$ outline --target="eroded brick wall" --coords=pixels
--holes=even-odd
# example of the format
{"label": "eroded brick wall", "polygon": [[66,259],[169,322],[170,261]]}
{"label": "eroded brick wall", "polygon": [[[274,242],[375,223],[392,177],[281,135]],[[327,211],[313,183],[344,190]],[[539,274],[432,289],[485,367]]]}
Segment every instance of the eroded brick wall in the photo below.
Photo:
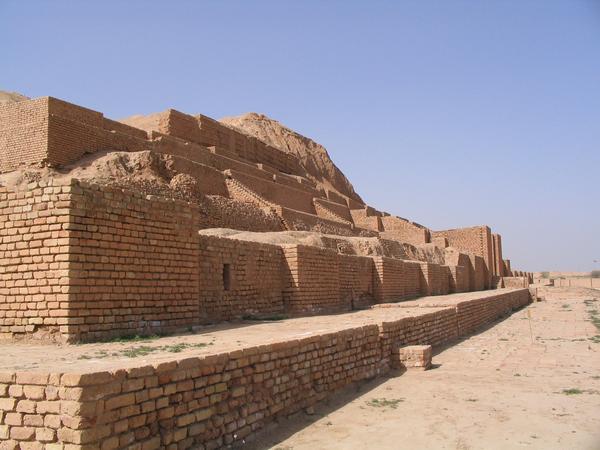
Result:
{"label": "eroded brick wall", "polygon": [[450,273],[450,292],[453,293],[468,292],[469,288],[468,268],[463,266],[458,266],[452,265],[448,266]]}
{"label": "eroded brick wall", "polygon": [[530,302],[530,295],[528,289],[519,289],[511,292],[507,292],[489,297],[466,301],[460,303],[456,306],[456,310],[458,331],[460,336],[467,335],[483,325],[526,305]]}
{"label": "eroded brick wall", "polygon": [[282,314],[284,310],[282,293],[283,287],[283,253],[281,248],[273,245],[208,236],[200,236],[199,245],[199,292],[200,316],[209,321],[226,320],[248,316],[262,316],[274,314]]}
{"label": "eroded brick wall", "polygon": [[[120,449],[135,443],[144,449],[168,448],[171,444],[182,450],[202,443],[209,448],[222,448],[234,442],[240,442],[279,417],[284,417],[321,401],[334,391],[357,381],[371,378],[379,374],[380,349],[378,345],[378,326],[370,325],[307,338],[203,357],[198,357],[123,370],[80,375],[70,374],[55,377],[54,384],[60,383],[58,389],[48,386],[52,400],[46,401],[43,391],[33,390],[36,400],[27,400],[21,393],[18,375],[2,373],[0,403],[7,412],[0,420],[1,440],[27,448],[38,435],[46,442],[59,442],[65,445]],[[74,419],[68,413],[76,411],[78,416]]]}
{"label": "eroded brick wall", "polygon": [[381,218],[384,231],[381,237],[395,239],[415,245],[420,245],[430,242],[430,231],[424,227],[415,224],[405,219],[393,216],[385,216]]}
{"label": "eroded brick wall", "polygon": [[442,237],[447,239],[449,245],[456,248],[460,251],[482,257],[486,266],[486,269],[491,276],[494,264],[493,259],[492,237],[490,228],[486,226],[475,226],[477,227],[464,228],[440,231],[432,231],[431,234],[432,239]]}
{"label": "eroded brick wall", "polygon": [[0,173],[14,170],[18,167],[39,164],[47,160],[48,156],[48,97],[32,100],[0,105]]}
{"label": "eroded brick wall", "polygon": [[374,301],[373,278],[374,263],[372,258],[350,255],[338,254],[337,256],[339,267],[339,292],[341,303],[348,305],[348,309],[354,309],[370,306]]}
{"label": "eroded brick wall", "polygon": [[420,262],[421,272],[421,295],[438,295],[447,294],[449,291],[449,282],[450,272],[447,266],[443,266],[436,264],[424,262]]}
{"label": "eroded brick wall", "polygon": [[385,257],[374,257],[374,280],[375,298],[378,303],[392,302],[415,297],[421,294],[421,270],[419,262],[408,261]]}
{"label": "eroded brick wall", "polygon": [[[93,396],[88,397],[80,392],[82,388],[74,386],[74,380],[82,377],[68,375],[24,372],[0,372],[0,448],[23,449],[33,449],[52,448],[53,444],[60,443],[58,448],[62,448],[63,443],[81,444],[89,432],[81,428],[89,427],[81,416],[96,415],[102,413],[103,403],[93,401]],[[94,430],[95,435],[100,434]]]}
{"label": "eroded brick wall", "polygon": [[285,260],[284,267],[286,274],[284,281],[284,300],[287,311],[293,314],[313,314],[348,310],[348,303],[340,297],[340,281],[338,256],[336,252],[329,250],[301,245],[282,245]]}
{"label": "eroded brick wall", "polygon": [[351,383],[386,373],[390,367],[392,353],[404,345],[426,344],[439,345],[470,333],[477,328],[529,302],[529,290],[522,289],[458,303],[457,305],[401,319],[229,352],[162,362],[106,372],[60,374],[0,372],[0,442],[9,448],[39,448],[43,445],[120,449],[128,448],[134,441],[142,450],[175,447],[182,449],[198,447],[217,448],[238,444],[280,417],[284,417],[313,405]]}
{"label": "eroded brick wall", "polygon": [[411,345],[430,345],[434,346],[454,340],[458,337],[458,329],[455,308],[447,308],[441,310],[413,317],[407,317],[396,321],[384,322],[380,325],[380,340],[382,348],[382,362],[385,366],[390,367],[390,358],[395,350],[402,346]]}

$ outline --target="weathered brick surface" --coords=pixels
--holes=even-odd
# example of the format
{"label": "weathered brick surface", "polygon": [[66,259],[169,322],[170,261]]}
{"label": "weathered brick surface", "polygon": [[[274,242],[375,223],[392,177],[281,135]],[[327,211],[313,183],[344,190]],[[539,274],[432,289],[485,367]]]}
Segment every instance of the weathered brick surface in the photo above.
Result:
{"label": "weathered brick surface", "polygon": [[348,310],[348,303],[340,297],[340,279],[338,254],[330,250],[302,245],[283,245],[283,251],[285,262],[284,299],[286,310],[293,314],[304,313],[312,314],[316,313],[335,312]]}
{"label": "weathered brick surface", "polygon": [[[476,227],[464,228],[432,232],[432,239],[442,237],[447,239],[449,245],[456,248],[462,252],[483,258],[484,267],[486,272],[485,276],[491,278],[495,266],[493,250],[492,234],[490,228],[486,226],[478,226]],[[483,281],[484,286],[489,286],[490,282],[487,278]],[[500,240],[497,244],[500,245]]]}
{"label": "weathered brick surface", "polygon": [[441,266],[441,265],[424,262],[420,262],[419,264],[421,268],[421,294],[426,296],[429,295],[441,295],[449,293],[449,286],[450,272],[447,266]]}
{"label": "weathered brick surface", "polygon": [[199,243],[199,297],[201,313],[209,321],[284,313],[284,308],[282,292],[283,277],[282,273],[283,253],[280,247],[273,245],[208,236],[201,236]]}
{"label": "weathered brick surface", "polygon": [[405,219],[393,216],[385,216],[381,218],[384,231],[381,237],[392,238],[415,245],[424,244],[430,242],[430,232],[427,228],[409,221]]}
{"label": "weathered brick surface", "polygon": [[448,268],[450,272],[450,281],[449,292],[454,293],[467,292],[469,288],[468,268],[464,266],[450,265]]}
{"label": "weathered brick surface", "polygon": [[[105,372],[55,374],[51,373],[10,372],[0,373],[0,440],[5,445],[24,448],[31,443],[52,443],[61,446],[123,449],[134,443],[142,448],[190,448],[201,445],[211,448],[222,447],[247,438],[280,416],[285,416],[321,401],[338,389],[355,382],[386,373],[398,358],[400,349],[408,345],[439,345],[470,333],[477,328],[529,302],[529,290],[520,289],[463,301],[441,308],[424,306],[421,313],[398,320],[344,329],[309,337],[199,357],[193,357]],[[440,303],[453,301],[448,297]]]}
{"label": "weathered brick surface", "polygon": [[7,337],[44,330],[57,331],[67,331],[63,328],[68,324],[67,303],[69,276],[69,248],[70,242],[68,229],[72,187],[68,185],[52,184],[32,182],[25,189],[15,192],[0,186],[0,260],[0,337]]}
{"label": "weathered brick surface", "polygon": [[396,301],[412,298],[421,294],[421,273],[420,264],[415,261],[409,261],[383,257],[374,257],[374,284],[376,301],[380,303]]}
{"label": "weathered brick surface", "polygon": [[86,339],[103,338],[109,335],[179,328],[194,324],[199,315],[199,239],[196,226],[198,211],[179,202],[148,198],[141,195],[81,182],[76,190],[72,192],[69,230],[70,238],[69,316],[74,318],[70,332],[76,336],[85,335]]}
{"label": "weathered brick surface", "polygon": [[374,281],[373,277],[374,265],[373,258],[367,257],[338,254],[337,258],[339,266],[339,293],[341,302],[346,305],[351,309],[366,307],[375,302],[373,285]]}
{"label": "weathered brick surface", "polygon": [[432,361],[432,345],[412,345],[410,346],[401,347],[398,351],[398,362],[400,366],[409,369],[419,369],[424,370],[430,368]]}
{"label": "weathered brick surface", "polygon": [[0,173],[13,170],[22,165],[28,165],[39,164],[48,158],[47,146],[48,142],[48,98],[40,98],[30,101],[0,105],[0,162]]}

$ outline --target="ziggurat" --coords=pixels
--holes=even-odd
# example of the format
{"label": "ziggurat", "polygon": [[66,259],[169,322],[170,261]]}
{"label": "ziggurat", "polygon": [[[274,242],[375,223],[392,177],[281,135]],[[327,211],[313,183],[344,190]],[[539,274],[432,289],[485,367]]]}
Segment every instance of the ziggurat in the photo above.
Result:
{"label": "ziggurat", "polygon": [[[275,147],[234,125],[201,115],[191,116],[174,110],[117,121],[106,119],[103,114],[50,97],[0,104],[0,335],[6,348],[23,345],[22,341],[55,344],[107,341],[120,337],[200,332],[208,325],[244,320],[260,328],[260,319],[287,318],[277,324],[280,340],[263,344],[248,338],[246,347],[233,350],[226,345],[230,331],[220,330],[213,347],[181,359],[154,363],[113,360],[104,371],[81,362],[73,373],[49,362],[27,371],[12,366],[0,375],[0,438],[5,448],[217,448],[249,438],[278,416],[306,408],[347,384],[389,372],[399,348],[414,344],[438,345],[453,340],[529,302],[530,273],[512,270],[508,259],[503,259],[501,237],[486,226],[437,231],[366,205],[332,162],[319,166],[309,148],[303,156]],[[310,332],[329,314],[342,313],[348,324],[323,332]],[[307,331],[298,339],[295,326]]]}

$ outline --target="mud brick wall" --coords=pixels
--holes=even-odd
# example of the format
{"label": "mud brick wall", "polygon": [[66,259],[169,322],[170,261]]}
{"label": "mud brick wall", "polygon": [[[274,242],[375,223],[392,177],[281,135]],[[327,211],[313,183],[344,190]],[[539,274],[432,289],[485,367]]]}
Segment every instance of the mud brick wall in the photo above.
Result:
{"label": "mud brick wall", "polygon": [[31,183],[16,190],[0,187],[0,338],[7,338],[35,334],[39,332],[48,332],[52,335],[64,330],[68,322],[65,303],[67,299],[69,270],[68,237],[68,227],[71,187],[58,183],[40,181]]}
{"label": "mud brick wall", "polygon": [[450,273],[448,267],[426,262],[419,262],[421,270],[421,281],[420,283],[422,295],[441,295],[449,293],[449,281]]}
{"label": "mud brick wall", "polygon": [[249,161],[266,163],[285,173],[301,174],[300,165],[296,158],[273,147],[269,146],[257,139],[246,135],[230,128],[213,119],[203,115],[191,116],[172,109],[153,115],[143,124],[138,124],[148,131],[154,130],[166,135],[173,136],[205,146],[217,146],[230,149],[240,157]]}
{"label": "mud brick wall", "polygon": [[281,217],[269,208],[258,208],[254,205],[218,196],[208,196],[201,205],[201,212],[198,227],[199,229],[214,228],[230,228],[245,231],[281,231],[285,230]]}
{"label": "mud brick wall", "polygon": [[348,222],[352,222],[352,217],[349,210],[346,205],[341,205],[337,203],[322,199],[318,198],[314,198],[313,202],[322,206],[324,208],[334,213],[340,219]]}
{"label": "mud brick wall", "polygon": [[105,119],[101,113],[50,97],[44,97],[33,100],[13,103],[0,106],[0,173],[13,170],[20,166],[46,164],[58,166],[74,162],[87,153],[92,153],[98,150],[119,150],[130,151],[149,150],[153,145],[147,140],[145,132],[111,120]]}
{"label": "mud brick wall", "polygon": [[313,204],[313,197],[320,195],[315,190],[314,194],[270,181],[261,178],[257,178],[231,169],[231,176],[237,181],[241,183],[248,188],[269,201],[282,206],[307,213],[316,214],[315,208]]}
{"label": "mud brick wall", "polygon": [[473,270],[473,271],[470,277],[470,291],[477,291],[486,289],[486,272],[485,263],[482,258],[471,254],[469,256]]}
{"label": "mud brick wall", "polygon": [[430,345],[434,346],[454,340],[458,337],[458,328],[455,308],[446,308],[441,310],[413,317],[407,317],[396,321],[388,322],[384,322],[380,324],[380,337],[382,352],[382,364],[386,367],[390,367],[392,354],[400,347],[408,345]]}
{"label": "mud brick wall", "polygon": [[121,124],[117,125],[114,121],[104,120],[103,114],[49,97],[48,164],[59,166],[75,162],[87,153],[93,153],[98,150],[111,150],[134,151],[151,150],[151,143],[147,141],[144,132]]}
{"label": "mud brick wall", "polygon": [[348,198],[332,190],[327,189],[326,192],[326,196],[328,200],[332,202],[337,203],[348,208],[349,208]]}
{"label": "mud brick wall", "polygon": [[512,276],[511,264],[510,260],[506,259],[504,259],[503,262],[503,270],[504,276]]}
{"label": "mud brick wall", "polygon": [[561,287],[584,287],[596,289],[600,289],[600,278],[567,278],[563,279],[554,279],[554,286]]}
{"label": "mud brick wall", "polygon": [[332,234],[336,235],[349,236],[353,235],[353,231],[349,225],[342,222],[330,220],[322,217],[318,217],[312,214],[305,213],[292,209],[283,207],[278,207],[277,210],[288,230],[303,231],[315,231],[326,234]]}
{"label": "mud brick wall", "polygon": [[225,320],[247,316],[261,316],[284,313],[282,291],[282,275],[283,254],[281,248],[273,245],[201,235],[199,241],[199,289],[200,317],[210,321]]}
{"label": "mud brick wall", "polygon": [[368,230],[379,231],[383,231],[383,226],[381,221],[381,217],[374,215],[370,215],[368,210],[364,207],[361,209],[351,209],[350,211],[354,224],[358,227],[363,228]]}
{"label": "mud brick wall", "polygon": [[312,314],[343,311],[349,310],[349,304],[340,298],[340,285],[339,262],[337,253],[329,250],[301,245],[282,245],[285,260],[284,265],[285,276],[284,281],[284,301],[287,311],[291,314]]}
{"label": "mud brick wall", "polygon": [[480,299],[471,300],[459,303],[456,307],[457,319],[459,334],[461,336],[468,334],[485,324],[489,323],[504,315],[508,314],[513,310],[526,305],[530,302],[530,295],[528,289],[520,289],[514,291]]}
{"label": "mud brick wall", "polygon": [[39,164],[45,161],[48,157],[47,147],[48,139],[48,98],[40,98],[33,100],[0,105],[0,173],[14,170],[18,167]]}
{"label": "mud brick wall", "polygon": [[368,257],[338,254],[337,258],[339,266],[339,289],[340,301],[348,306],[349,309],[353,309],[366,307],[374,303],[373,278],[374,264],[372,258]]}
{"label": "mud brick wall", "polygon": [[125,449],[134,442],[144,449],[171,448],[185,449],[200,445],[210,448],[223,448],[230,444],[238,443],[275,420],[311,406],[324,399],[336,390],[355,382],[376,376],[379,372],[378,327],[371,325],[308,338],[251,348],[202,358],[193,358],[113,372],[106,372],[82,376],[77,387],[65,389],[65,395],[81,397],[88,408],[82,408],[78,430],[74,433],[61,433],[62,443],[84,444],[90,448]]}
{"label": "mud brick wall", "polygon": [[493,260],[492,237],[490,228],[486,226],[479,226],[475,227],[439,231],[432,231],[431,238],[444,237],[448,240],[449,245],[458,249],[463,252],[483,257],[487,270],[491,273],[493,265]]}
{"label": "mud brick wall", "polygon": [[85,340],[104,338],[114,335],[167,330],[195,324],[199,314],[199,238],[197,232],[198,210],[182,202],[161,200],[130,192],[75,181],[72,193],[72,207],[69,228],[70,233],[69,316],[71,320],[69,333]]}
{"label": "mud brick wall", "polygon": [[352,383],[386,373],[393,352],[400,346],[423,344],[438,345],[464,335],[507,312],[529,303],[529,290],[521,289],[479,299],[462,302],[454,306],[395,321],[346,329],[330,333],[211,355],[174,360],[105,372],[58,374],[19,372],[0,372],[0,445],[10,448],[41,448],[56,443],[59,448],[124,449],[135,443],[143,449],[173,448],[184,449],[197,447],[220,448],[241,442],[274,421],[322,401],[335,391]]}
{"label": "mud brick wall", "polygon": [[[524,288],[528,287],[529,283],[527,277],[520,276],[518,277],[502,277],[502,283],[505,288]],[[581,284],[587,287],[591,287],[589,281],[590,280],[585,280],[585,282]]]}
{"label": "mud brick wall", "polygon": [[418,261],[413,261],[403,260],[404,265],[403,268],[404,277],[403,275],[404,289],[404,298],[409,299],[417,297],[421,294],[421,267]]}
{"label": "mud brick wall", "polygon": [[377,303],[384,303],[398,301],[404,299],[404,264],[402,260],[379,256],[373,258],[374,262],[374,288],[375,298]]}
{"label": "mud brick wall", "polygon": [[452,266],[448,266],[450,273],[450,284],[449,288],[451,293],[467,292],[469,289],[469,284],[468,271],[467,267],[451,265]]}
{"label": "mud brick wall", "polygon": [[[26,372],[0,372],[0,448],[21,449],[35,449],[50,448],[53,443],[66,443],[81,444],[82,428],[89,427],[80,415],[94,415],[101,412],[102,404],[94,401],[81,402],[80,400],[93,400],[93,397],[87,397],[79,392],[81,388],[73,386],[73,380],[82,377],[68,375]],[[102,431],[93,431],[96,435]],[[85,395],[91,395],[90,391]]]}
{"label": "mud brick wall", "polygon": [[392,238],[415,245],[418,245],[430,242],[430,233],[428,229],[418,226],[411,222],[401,218],[393,216],[383,216],[381,219],[385,233],[382,237]]}
{"label": "mud brick wall", "polygon": [[420,270],[418,262],[412,262],[386,257],[374,257],[374,288],[375,298],[378,303],[392,302],[412,298],[419,295],[421,291]]}

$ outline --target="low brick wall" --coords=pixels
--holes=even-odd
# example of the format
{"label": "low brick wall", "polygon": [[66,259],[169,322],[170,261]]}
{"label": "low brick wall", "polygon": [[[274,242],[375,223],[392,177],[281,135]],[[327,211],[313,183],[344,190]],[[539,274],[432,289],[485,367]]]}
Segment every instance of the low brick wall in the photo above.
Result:
{"label": "low brick wall", "polygon": [[509,313],[514,310],[526,305],[530,302],[530,297],[528,289],[522,289],[514,291],[480,299],[471,300],[459,303],[456,307],[457,323],[459,335],[463,336],[472,332],[483,325],[491,322],[500,317]]}
{"label": "low brick wall", "polygon": [[125,449],[134,444],[143,449],[173,448],[184,449],[202,445],[206,448],[220,448],[246,439],[279,417],[288,415],[321,401],[337,390],[356,382],[384,374],[389,370],[393,356],[400,346],[422,344],[440,345],[462,336],[516,308],[528,303],[530,294],[526,288],[465,301],[450,307],[438,308],[424,306],[421,313],[398,320],[348,328],[319,335],[231,351],[103,372],[59,374],[18,372],[0,373],[0,447],[5,448],[41,449],[43,445],[58,444],[56,448]]}
{"label": "low brick wall", "polygon": [[554,286],[561,287],[583,287],[595,289],[600,289],[600,278],[566,278],[564,279],[553,279],[554,283]]}
{"label": "low brick wall", "polygon": [[425,313],[416,317],[409,317],[390,322],[383,322],[380,326],[380,335],[382,351],[382,364],[387,367],[391,367],[391,359],[398,348],[407,345],[426,344],[435,346],[456,339],[458,335],[457,317],[455,308],[446,308],[439,311],[429,313]]}
{"label": "low brick wall", "polygon": [[78,448],[122,449],[134,443],[142,449],[166,448],[173,444],[180,449],[202,444],[209,448],[220,448],[235,441],[240,441],[280,416],[285,416],[317,403],[334,391],[351,383],[379,375],[378,327],[371,325],[308,338],[252,348],[200,358],[193,358],[111,372],[60,375],[5,373],[0,375],[2,389],[0,399],[1,414],[0,438],[8,448],[41,448],[43,442],[58,442]]}
{"label": "low brick wall", "polygon": [[[101,410],[103,403],[94,401],[82,402],[83,399],[90,400],[77,388],[73,387],[73,380],[83,378],[78,375],[70,375],[24,372],[10,373],[0,371],[0,449],[51,449],[51,443],[69,443],[80,444],[81,428],[89,428],[90,424],[86,422],[85,417]],[[63,448],[60,444],[57,448]]]}

